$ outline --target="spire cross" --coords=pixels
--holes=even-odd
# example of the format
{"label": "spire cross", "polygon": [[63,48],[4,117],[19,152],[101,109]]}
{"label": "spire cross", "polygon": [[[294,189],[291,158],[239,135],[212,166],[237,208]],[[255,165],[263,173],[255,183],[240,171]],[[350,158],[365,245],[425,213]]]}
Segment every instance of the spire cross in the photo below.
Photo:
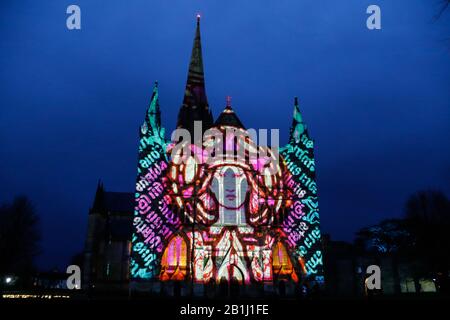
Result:
{"label": "spire cross", "polygon": [[226,107],[231,107],[231,96],[226,96]]}

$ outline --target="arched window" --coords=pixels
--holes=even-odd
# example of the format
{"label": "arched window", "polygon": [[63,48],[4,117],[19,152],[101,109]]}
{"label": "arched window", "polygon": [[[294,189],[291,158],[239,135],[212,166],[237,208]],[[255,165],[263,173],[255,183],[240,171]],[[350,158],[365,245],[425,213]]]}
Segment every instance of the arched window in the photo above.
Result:
{"label": "arched window", "polygon": [[219,207],[219,218],[216,224],[225,225],[245,225],[245,202],[249,188],[249,184],[244,170],[237,166],[233,166],[223,166],[216,170],[211,184],[210,191],[214,196],[218,203]]}
{"label": "arched window", "polygon": [[187,248],[186,241],[180,236],[178,235],[173,237],[167,246],[163,254],[161,262],[161,268],[160,279],[161,281],[176,280],[184,280],[186,276],[187,264]]}

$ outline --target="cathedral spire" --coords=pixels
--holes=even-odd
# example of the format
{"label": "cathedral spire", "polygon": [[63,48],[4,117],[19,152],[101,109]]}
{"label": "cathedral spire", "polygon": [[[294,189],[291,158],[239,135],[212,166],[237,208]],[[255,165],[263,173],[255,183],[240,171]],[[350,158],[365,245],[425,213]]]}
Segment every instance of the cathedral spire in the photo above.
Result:
{"label": "cathedral spire", "polygon": [[197,22],[194,41],[191,56],[183,103],[178,115],[177,128],[185,128],[192,132],[193,132],[194,121],[202,121],[203,131],[212,126],[213,121],[212,114],[209,108],[206,95],[201,43],[200,30],[200,15],[197,15]]}
{"label": "cathedral spire", "polygon": [[297,97],[295,97],[294,100],[294,105],[293,120],[290,132],[290,139],[295,141],[298,142],[301,135],[306,132],[306,126],[303,121],[301,114]]}

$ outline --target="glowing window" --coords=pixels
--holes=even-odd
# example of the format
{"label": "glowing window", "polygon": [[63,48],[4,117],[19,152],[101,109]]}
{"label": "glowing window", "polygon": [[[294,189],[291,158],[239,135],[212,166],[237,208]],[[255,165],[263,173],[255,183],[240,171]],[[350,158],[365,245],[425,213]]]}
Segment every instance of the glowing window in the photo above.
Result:
{"label": "glowing window", "polygon": [[175,280],[182,280],[186,277],[187,259],[187,248],[186,241],[180,236],[174,236],[167,246],[162,257],[161,264],[161,271],[160,278],[162,281]]}

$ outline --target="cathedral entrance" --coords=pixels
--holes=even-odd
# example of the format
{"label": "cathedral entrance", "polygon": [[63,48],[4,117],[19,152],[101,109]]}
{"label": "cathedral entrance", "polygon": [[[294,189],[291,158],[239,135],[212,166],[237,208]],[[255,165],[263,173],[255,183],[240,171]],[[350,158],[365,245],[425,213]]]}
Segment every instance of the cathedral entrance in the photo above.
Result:
{"label": "cathedral entrance", "polygon": [[241,289],[245,282],[244,272],[235,264],[229,264],[227,270],[228,268],[228,274],[222,273],[222,277],[220,277],[219,285],[220,297],[232,297],[234,298],[239,297]]}

